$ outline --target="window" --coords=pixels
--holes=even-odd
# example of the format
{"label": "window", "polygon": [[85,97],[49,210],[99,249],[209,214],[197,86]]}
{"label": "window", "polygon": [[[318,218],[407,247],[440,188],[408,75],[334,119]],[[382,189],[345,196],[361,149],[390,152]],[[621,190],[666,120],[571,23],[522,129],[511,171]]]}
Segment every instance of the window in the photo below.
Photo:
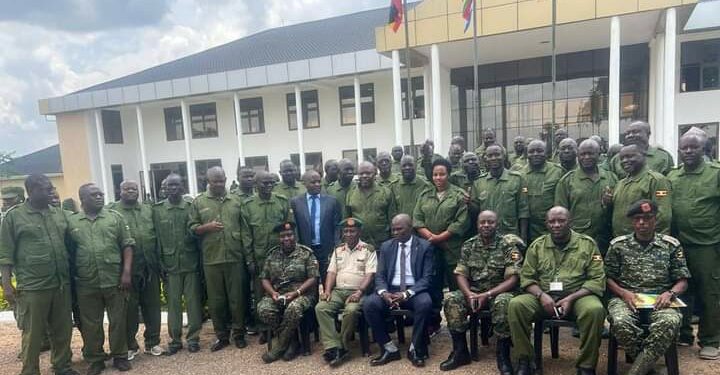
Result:
{"label": "window", "polygon": [[268,171],[269,169],[268,156],[255,156],[253,157],[245,157],[245,166],[253,169],[256,173],[262,171]]}
{"label": "window", "polygon": [[241,99],[240,102],[242,129],[243,134],[257,134],[265,132],[264,126],[263,103],[262,97],[257,97],[255,98]]}
{"label": "window", "polygon": [[171,141],[184,140],[184,135],[182,115],[181,107],[171,107],[164,109],[165,124],[166,134],[167,141]]}
{"label": "window", "polygon": [[[311,152],[309,153],[305,153],[305,172],[313,169],[317,171],[322,174],[323,169],[322,152]],[[299,154],[294,153],[290,155],[291,160],[295,166],[299,168]]]}
{"label": "window", "polygon": [[[413,94],[413,110],[414,114],[413,118],[425,118],[424,97],[424,80],[422,76],[417,77],[413,77],[411,82]],[[409,106],[407,98],[407,79],[403,78],[401,81],[402,93],[403,119],[408,119]]]}
{"label": "window", "polygon": [[[120,198],[120,186],[124,179],[124,177],[122,165],[113,164],[111,167],[111,172],[113,187],[114,201],[118,201]],[[104,192],[107,194],[110,192]]]}
{"label": "window", "polygon": [[[364,148],[363,153],[364,161],[375,162],[377,154],[377,148]],[[356,149],[352,149],[350,150],[342,150],[342,158],[346,158],[355,162],[356,166],[358,162],[358,155]]]}
{"label": "window", "polygon": [[123,144],[123,136],[122,129],[121,116],[119,111],[106,110],[102,110],[101,114],[102,120],[104,138],[106,144]]}
{"label": "window", "polygon": [[198,192],[205,192],[207,189],[207,180],[206,176],[207,170],[213,167],[218,166],[222,166],[221,159],[210,159],[208,160],[199,160],[195,161],[196,174],[197,178],[197,186]]}
{"label": "window", "polygon": [[163,199],[160,195],[160,187],[162,182],[169,174],[174,173],[182,177],[183,187],[185,192],[188,192],[187,167],[185,162],[169,162],[167,163],[161,163],[151,164],[150,167],[151,194],[155,201],[159,201]]}
{"label": "window", "polygon": [[687,92],[720,89],[720,39],[712,39],[682,43],[681,49],[681,79],[680,92]]}
{"label": "window", "polygon": [[[304,122],[304,129],[317,128],[320,126],[319,115],[319,110],[318,91],[316,90],[301,91],[303,124]],[[295,94],[290,92],[287,96],[287,102],[288,122],[290,130],[297,130],[297,122]]]}
{"label": "window", "polygon": [[192,135],[193,139],[218,137],[218,129],[216,109],[215,103],[207,103],[203,104],[192,105],[189,107],[190,111]]}
{"label": "window", "polygon": [[[355,107],[354,86],[343,86],[339,88],[339,95],[341,115],[341,125],[356,125],[355,112]],[[374,83],[369,83],[360,85],[361,118],[363,124],[373,123],[375,122],[374,101]]]}

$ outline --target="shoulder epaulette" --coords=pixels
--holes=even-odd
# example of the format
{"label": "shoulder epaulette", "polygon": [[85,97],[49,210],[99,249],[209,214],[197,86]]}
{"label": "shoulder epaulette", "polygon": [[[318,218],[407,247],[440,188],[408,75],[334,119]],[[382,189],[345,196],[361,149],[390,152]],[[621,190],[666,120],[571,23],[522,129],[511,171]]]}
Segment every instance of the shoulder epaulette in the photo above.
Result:
{"label": "shoulder epaulette", "polygon": [[515,176],[522,177],[522,173],[518,171],[514,171],[512,170],[506,169],[509,175],[513,175]]}
{"label": "shoulder epaulette", "polygon": [[632,236],[630,235],[622,235],[615,238],[610,241],[610,245],[614,245],[615,244],[626,240],[630,238]]}
{"label": "shoulder epaulette", "polygon": [[710,168],[719,169],[720,169],[720,164],[717,162],[708,162],[706,163]]}
{"label": "shoulder epaulette", "polygon": [[[276,196],[282,200],[289,201],[289,200],[286,196],[279,194],[275,194],[275,196]],[[251,196],[254,197],[256,196]]]}
{"label": "shoulder epaulette", "polygon": [[297,244],[297,247],[309,253],[313,254],[313,253],[312,249],[304,245]]}
{"label": "shoulder epaulette", "polygon": [[662,234],[661,237],[664,241],[668,242],[675,246],[679,246],[681,245],[679,241],[679,240],[674,237],[667,235]]}
{"label": "shoulder epaulette", "polygon": [[371,244],[365,243],[364,248],[369,252],[374,252],[376,251],[375,246]]}

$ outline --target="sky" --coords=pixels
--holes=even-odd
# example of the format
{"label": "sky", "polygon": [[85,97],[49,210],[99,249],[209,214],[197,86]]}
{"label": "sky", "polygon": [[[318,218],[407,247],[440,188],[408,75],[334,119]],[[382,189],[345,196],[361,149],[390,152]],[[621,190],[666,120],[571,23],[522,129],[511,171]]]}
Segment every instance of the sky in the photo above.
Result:
{"label": "sky", "polygon": [[58,143],[54,119],[39,115],[37,103],[39,99],[63,95],[219,45],[269,28],[315,20],[348,13],[388,6],[389,0],[126,0],[42,0],[24,1],[0,0],[3,10],[0,14],[0,132],[0,152],[15,152],[15,156],[20,156]]}

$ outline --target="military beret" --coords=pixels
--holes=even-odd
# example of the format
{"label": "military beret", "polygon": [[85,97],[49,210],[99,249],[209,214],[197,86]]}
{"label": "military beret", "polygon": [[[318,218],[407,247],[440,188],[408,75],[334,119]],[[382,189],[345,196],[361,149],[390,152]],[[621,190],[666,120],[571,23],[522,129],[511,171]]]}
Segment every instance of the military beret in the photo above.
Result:
{"label": "military beret", "polygon": [[641,199],[632,204],[629,208],[626,214],[627,217],[631,217],[638,214],[651,214],[655,215],[657,213],[658,209],[657,205],[653,201],[645,199]]}
{"label": "military beret", "polygon": [[24,190],[22,187],[12,186],[11,187],[7,187],[3,188],[0,191],[1,196],[0,199],[13,199],[19,197],[25,198],[24,197]]}
{"label": "military beret", "polygon": [[293,222],[284,222],[282,223],[277,225],[273,228],[273,232],[275,233],[279,233],[286,230],[294,230],[296,226]]}
{"label": "military beret", "polygon": [[352,217],[350,217],[343,220],[339,223],[338,222],[338,226],[343,228],[350,227],[362,228],[363,224],[362,220]]}

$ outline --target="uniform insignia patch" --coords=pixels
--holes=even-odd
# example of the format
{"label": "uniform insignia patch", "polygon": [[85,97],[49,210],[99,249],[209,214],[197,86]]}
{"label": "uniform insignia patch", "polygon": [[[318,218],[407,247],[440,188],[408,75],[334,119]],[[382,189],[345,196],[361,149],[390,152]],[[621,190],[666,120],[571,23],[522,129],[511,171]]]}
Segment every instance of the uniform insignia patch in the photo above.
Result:
{"label": "uniform insignia patch", "polygon": [[523,193],[528,193],[528,189],[527,187],[523,187],[521,191]]}
{"label": "uniform insignia patch", "polygon": [[659,190],[655,192],[655,196],[659,198],[668,196],[668,191],[666,190]]}
{"label": "uniform insignia patch", "polygon": [[684,252],[682,250],[678,250],[676,254],[676,258],[679,259],[684,259]]}
{"label": "uniform insignia patch", "polygon": [[520,254],[517,252],[512,252],[511,255],[511,260],[516,261],[518,261],[520,258]]}

